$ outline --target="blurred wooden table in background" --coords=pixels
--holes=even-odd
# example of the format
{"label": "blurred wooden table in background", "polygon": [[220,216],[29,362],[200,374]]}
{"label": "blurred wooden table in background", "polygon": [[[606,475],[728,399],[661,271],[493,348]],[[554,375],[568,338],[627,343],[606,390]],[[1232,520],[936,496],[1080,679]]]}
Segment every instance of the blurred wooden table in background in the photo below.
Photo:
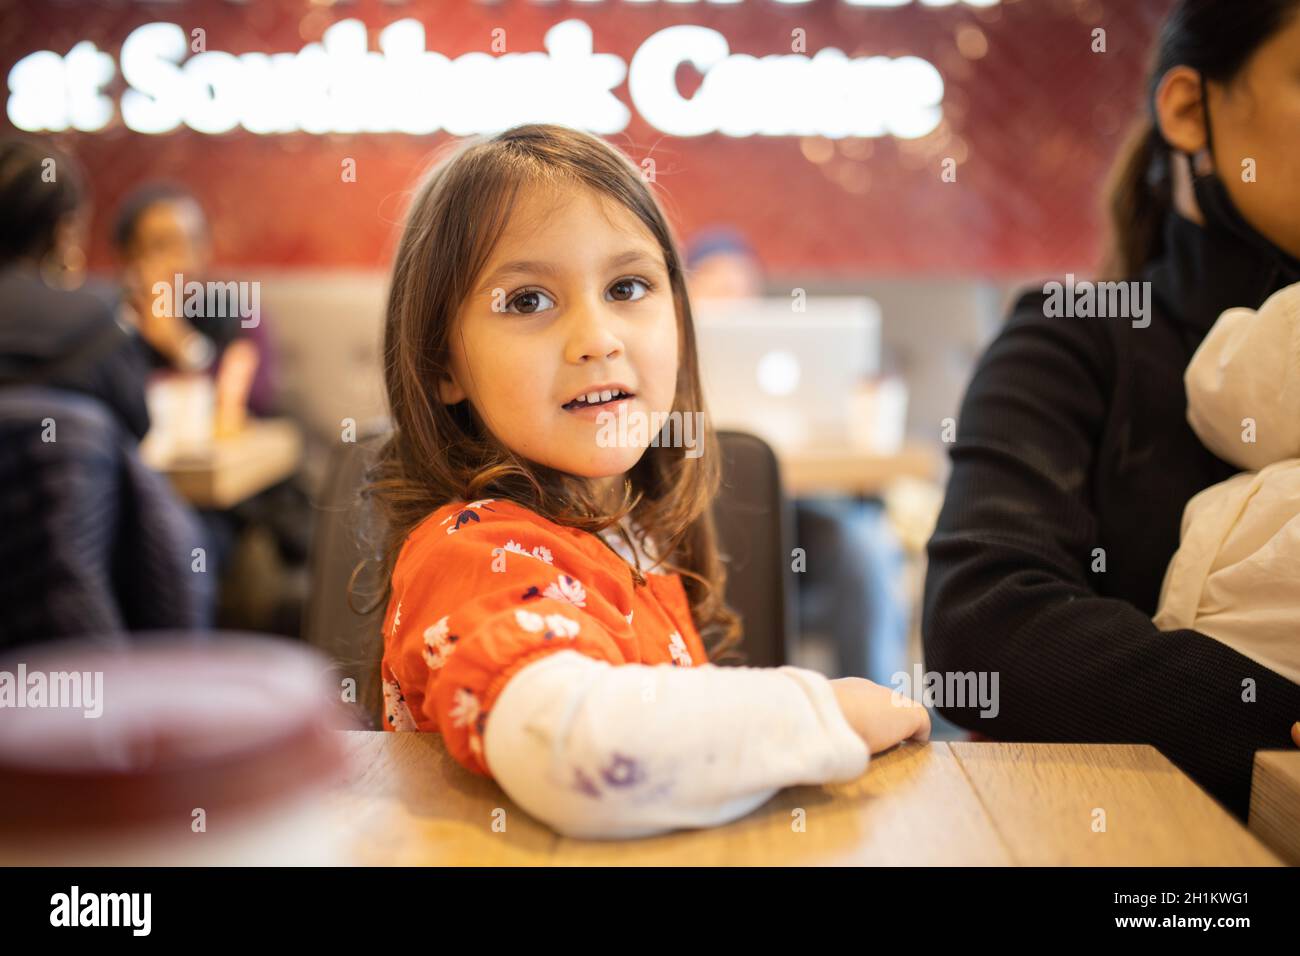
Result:
{"label": "blurred wooden table in background", "polygon": [[178,494],[192,505],[201,508],[224,509],[239,503],[294,474],[301,459],[303,443],[301,433],[293,420],[277,419],[249,419],[239,434],[214,440],[202,455],[176,459],[159,459],[149,453],[148,444],[142,445],[142,456],[148,465],[166,476]]}
{"label": "blurred wooden table in background", "polygon": [[750,815],[725,826],[627,841],[586,841],[564,838],[525,814],[493,781],[465,771],[449,756],[438,734],[355,731],[345,733],[351,763],[348,779],[330,794],[330,809],[356,863],[367,865],[1088,865],[1276,865],[1280,862],[1263,844],[1153,748],[1147,746],[974,743],[905,744],[873,759],[865,775],[851,783],[786,788]]}
{"label": "blurred wooden table in background", "polygon": [[912,478],[930,481],[937,481],[942,455],[938,449],[924,444],[905,444],[896,454],[878,455],[846,444],[838,447],[813,447],[777,449],[784,491],[789,498],[823,494],[870,497],[881,494],[890,483],[901,478]]}

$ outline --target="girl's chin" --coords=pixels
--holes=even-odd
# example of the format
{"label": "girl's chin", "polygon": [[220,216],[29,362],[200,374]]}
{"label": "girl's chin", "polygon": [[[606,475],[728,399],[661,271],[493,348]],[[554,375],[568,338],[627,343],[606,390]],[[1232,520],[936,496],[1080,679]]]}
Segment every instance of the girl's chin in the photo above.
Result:
{"label": "girl's chin", "polygon": [[602,449],[599,455],[575,455],[567,460],[556,462],[553,467],[573,475],[595,481],[620,478],[636,465],[643,455],[645,450],[636,448],[619,448],[615,449]]}

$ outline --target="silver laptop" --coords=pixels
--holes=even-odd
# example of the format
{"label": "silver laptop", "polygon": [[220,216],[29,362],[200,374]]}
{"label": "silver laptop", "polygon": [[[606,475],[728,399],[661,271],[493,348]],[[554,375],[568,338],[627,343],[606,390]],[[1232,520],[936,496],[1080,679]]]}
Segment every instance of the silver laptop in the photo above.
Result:
{"label": "silver laptop", "polygon": [[761,436],[777,449],[791,449],[803,446],[835,446],[848,441],[849,398],[862,381],[878,374],[880,361],[880,308],[868,297],[808,297],[804,312],[793,312],[790,300],[769,298],[746,300],[692,300],[707,409],[714,428],[744,430]]}

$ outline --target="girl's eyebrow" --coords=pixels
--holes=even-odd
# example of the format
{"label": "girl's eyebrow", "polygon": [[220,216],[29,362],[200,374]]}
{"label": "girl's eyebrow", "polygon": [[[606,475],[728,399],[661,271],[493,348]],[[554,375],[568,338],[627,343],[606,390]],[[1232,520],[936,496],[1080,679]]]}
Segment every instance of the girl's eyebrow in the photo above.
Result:
{"label": "girl's eyebrow", "polygon": [[[538,274],[554,277],[561,273],[561,267],[553,263],[534,260],[517,260],[503,264],[491,274],[479,292],[484,293],[490,292],[503,278],[513,275]],[[610,258],[607,262],[605,268],[610,270],[637,263],[644,263],[662,268],[662,262],[657,256],[645,249],[629,249]]]}

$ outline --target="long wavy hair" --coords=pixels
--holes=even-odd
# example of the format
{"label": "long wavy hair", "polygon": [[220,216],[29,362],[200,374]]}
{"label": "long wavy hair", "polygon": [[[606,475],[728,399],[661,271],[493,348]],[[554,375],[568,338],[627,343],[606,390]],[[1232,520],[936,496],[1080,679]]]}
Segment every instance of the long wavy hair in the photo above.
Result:
{"label": "long wavy hair", "polygon": [[[712,662],[739,659],[740,620],[724,602],[725,568],[719,555],[711,508],[720,481],[718,442],[705,414],[700,456],[687,458],[684,448],[651,445],[626,477],[620,506],[610,513],[599,505],[586,480],[524,459],[495,439],[467,400],[450,406],[439,400],[436,383],[450,374],[449,348],[455,317],[493,251],[524,188],[588,189],[630,210],[656,240],[665,260],[677,316],[680,357],[673,412],[704,411],[693,321],[678,247],[667,221],[638,168],[617,149],[595,136],[557,125],[532,124],[461,143],[431,170],[410,204],[395,260],[384,331],[385,380],[392,430],[379,451],[363,494],[373,503],[382,529],[377,548],[382,588],[376,606],[390,597],[392,570],[408,533],[434,510],[450,502],[494,498],[511,500],[558,524],[594,532],[613,527],[631,545],[621,520],[630,514],[643,547],[648,536],[664,569],[682,575],[692,614]],[[644,586],[643,568],[628,566],[634,585]]]}

